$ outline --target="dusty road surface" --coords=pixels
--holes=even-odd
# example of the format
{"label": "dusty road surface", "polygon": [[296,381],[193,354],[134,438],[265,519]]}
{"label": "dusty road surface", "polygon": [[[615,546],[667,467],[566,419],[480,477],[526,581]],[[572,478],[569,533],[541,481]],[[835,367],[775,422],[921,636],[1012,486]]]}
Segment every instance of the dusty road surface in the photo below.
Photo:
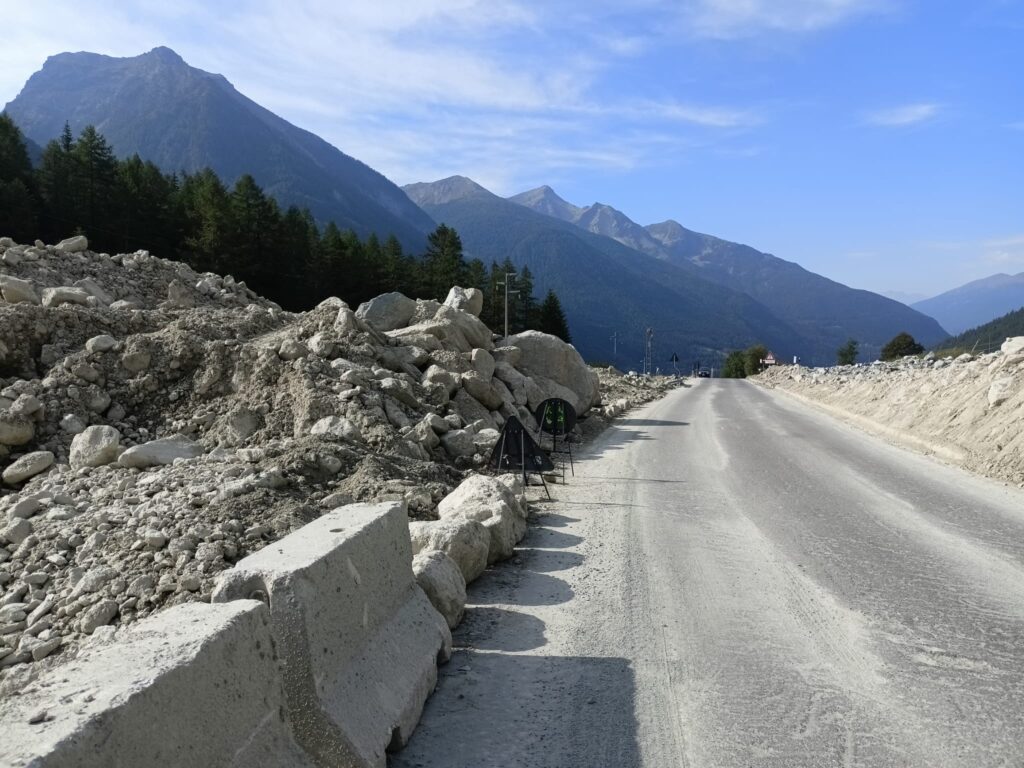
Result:
{"label": "dusty road surface", "polygon": [[617,422],[579,459],[571,486],[559,488],[525,541],[519,561],[490,570],[471,590],[467,619],[455,634],[459,650],[447,668],[409,747],[391,760],[395,768],[706,766],[923,766],[1024,766],[1024,494],[894,448],[747,382],[714,380],[680,391]]}

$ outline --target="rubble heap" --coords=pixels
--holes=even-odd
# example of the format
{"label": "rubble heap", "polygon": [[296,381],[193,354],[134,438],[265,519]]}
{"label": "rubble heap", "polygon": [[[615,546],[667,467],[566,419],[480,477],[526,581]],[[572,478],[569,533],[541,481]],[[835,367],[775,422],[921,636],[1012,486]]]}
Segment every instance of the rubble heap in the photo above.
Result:
{"label": "rubble heap", "polygon": [[145,251],[115,255],[92,253],[84,236],[53,245],[19,245],[0,237],[0,661],[0,678],[53,655],[69,655],[84,636],[107,632],[177,603],[209,599],[217,573],[325,512],[351,502],[404,500],[417,520],[437,519],[437,505],[470,470],[483,464],[508,416],[532,425],[531,411],[548,396],[569,398],[581,413],[600,402],[598,379],[572,347],[551,336],[528,331],[499,345],[479,318],[483,297],[477,289],[453,288],[444,303],[388,294],[353,309],[334,297],[305,313],[288,313],[229,276],[197,273],[184,264],[158,258]]}
{"label": "rubble heap", "polygon": [[920,357],[910,356],[896,361],[812,369],[796,366],[777,366],[756,377],[760,383],[802,396],[889,438],[913,448],[930,453],[984,475],[1024,486],[1024,336],[1007,339],[998,352],[976,356],[969,354],[938,359],[932,352]]}

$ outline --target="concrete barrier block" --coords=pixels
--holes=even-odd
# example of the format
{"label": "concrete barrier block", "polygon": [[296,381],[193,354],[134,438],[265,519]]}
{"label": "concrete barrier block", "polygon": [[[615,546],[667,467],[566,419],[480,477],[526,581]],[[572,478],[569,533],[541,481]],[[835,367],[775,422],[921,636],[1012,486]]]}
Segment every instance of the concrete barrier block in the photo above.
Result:
{"label": "concrete barrier block", "polygon": [[37,768],[123,768],[158,765],[162,768],[278,766],[313,767],[311,759],[293,742],[289,728],[282,718],[284,696],[269,629],[269,613],[263,604],[248,600],[217,606],[200,603],[179,605],[130,627],[113,644],[88,646],[74,659],[42,674],[26,693],[0,701],[0,765]]}
{"label": "concrete barrier block", "polygon": [[404,746],[418,721],[424,702],[435,686],[438,660],[447,660],[451,650],[451,635],[446,623],[414,581],[408,519],[404,502],[371,505],[359,504],[339,508],[245,559],[222,575],[213,596],[215,602],[255,597],[267,600],[270,608],[271,626],[282,668],[288,713],[297,741],[323,765],[385,767],[387,750]]}

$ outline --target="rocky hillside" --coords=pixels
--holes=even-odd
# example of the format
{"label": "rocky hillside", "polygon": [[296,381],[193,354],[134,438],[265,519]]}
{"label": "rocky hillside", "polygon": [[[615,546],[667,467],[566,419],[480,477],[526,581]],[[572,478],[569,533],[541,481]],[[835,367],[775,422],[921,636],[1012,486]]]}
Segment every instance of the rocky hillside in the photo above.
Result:
{"label": "rocky hillside", "polygon": [[779,388],[822,406],[840,417],[909,447],[933,454],[977,472],[1024,486],[1024,336],[1007,339],[999,351],[979,356],[963,354],[955,358],[908,357],[896,362],[820,369],[810,369],[797,366],[778,366],[754,379],[765,386]]}
{"label": "rocky hillside", "polygon": [[301,315],[285,312],[230,277],[196,273],[186,266],[142,251],[114,256],[91,252],[83,236],[54,245],[19,245],[0,238],[0,665],[0,677],[21,674],[39,660],[72,653],[79,640],[106,627],[126,625],[173,604],[210,598],[214,576],[244,556],[348,501],[406,500],[413,517],[432,519],[438,502],[490,453],[505,420],[514,415],[531,425],[530,411],[547,396],[572,400],[581,412],[600,402],[598,379],[571,346],[544,334],[527,331],[499,347],[479,318],[481,292],[453,288],[444,304],[388,293],[354,309],[334,298]]}

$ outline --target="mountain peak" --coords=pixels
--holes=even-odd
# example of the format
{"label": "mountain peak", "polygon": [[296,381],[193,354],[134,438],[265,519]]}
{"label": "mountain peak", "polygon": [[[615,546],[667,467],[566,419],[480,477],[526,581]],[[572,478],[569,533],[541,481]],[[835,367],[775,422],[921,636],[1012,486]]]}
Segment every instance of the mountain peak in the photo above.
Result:
{"label": "mountain peak", "polygon": [[568,202],[562,198],[548,185],[543,185],[537,188],[509,197],[509,201],[549,216],[574,223],[585,210]]}
{"label": "mountain peak", "polygon": [[464,176],[456,175],[432,182],[422,182],[406,185],[402,188],[411,200],[421,207],[425,205],[437,205],[470,198],[495,197],[492,193],[471,179]]}
{"label": "mountain peak", "polygon": [[177,65],[187,65],[183,58],[171,48],[164,46],[159,46],[142,55],[138,58],[148,58],[156,60],[162,63]]}

